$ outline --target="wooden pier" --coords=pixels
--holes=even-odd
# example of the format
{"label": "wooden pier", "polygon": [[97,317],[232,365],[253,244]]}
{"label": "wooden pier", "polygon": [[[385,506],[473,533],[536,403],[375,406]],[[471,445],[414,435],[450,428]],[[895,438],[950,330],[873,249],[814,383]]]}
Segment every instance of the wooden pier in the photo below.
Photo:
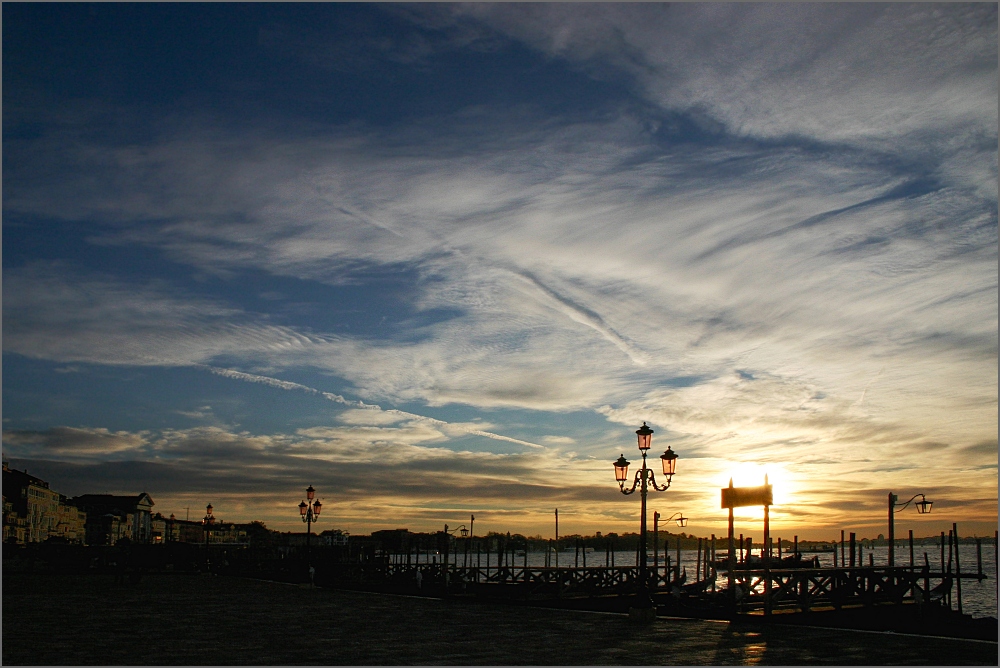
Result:
{"label": "wooden pier", "polygon": [[[954,586],[962,579],[984,579],[986,575],[931,571],[929,567],[906,567],[866,566],[862,567],[778,568],[735,568],[732,573],[732,590],[724,586],[729,578],[717,578],[714,568],[705,579],[689,583],[674,569],[649,569],[650,589],[657,603],[669,606],[675,601],[683,600],[688,608],[715,611],[728,614],[770,614],[774,612],[807,612],[817,610],[889,604],[911,604],[952,608]],[[532,602],[563,599],[580,599],[615,596],[628,597],[638,592],[639,570],[636,566],[542,567],[507,565],[485,567],[427,563],[370,563],[342,564],[338,569],[342,585],[366,583],[381,589]]]}

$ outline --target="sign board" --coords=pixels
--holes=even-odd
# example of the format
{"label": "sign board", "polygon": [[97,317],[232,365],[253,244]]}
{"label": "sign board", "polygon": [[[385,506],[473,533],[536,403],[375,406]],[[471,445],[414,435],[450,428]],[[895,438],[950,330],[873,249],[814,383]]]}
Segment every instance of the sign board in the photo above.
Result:
{"label": "sign board", "polygon": [[721,503],[721,508],[732,508],[748,506],[768,506],[773,504],[772,486],[769,484],[757,487],[722,488]]}

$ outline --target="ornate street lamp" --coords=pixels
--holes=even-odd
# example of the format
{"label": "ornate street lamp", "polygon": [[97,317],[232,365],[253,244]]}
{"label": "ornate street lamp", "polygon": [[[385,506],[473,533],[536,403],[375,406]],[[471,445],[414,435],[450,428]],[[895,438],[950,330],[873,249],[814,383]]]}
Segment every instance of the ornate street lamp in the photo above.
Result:
{"label": "ornate street lamp", "polygon": [[661,486],[656,482],[654,472],[646,466],[647,451],[651,448],[651,437],[654,432],[644,422],[641,428],[637,430],[638,446],[642,456],[642,467],[635,474],[631,488],[625,488],[630,463],[625,459],[623,454],[613,463],[617,481],[623,494],[628,495],[634,493],[638,486],[641,497],[639,588],[637,596],[634,617],[643,620],[650,620],[655,617],[655,608],[649,592],[646,537],[646,499],[649,486],[658,491],[664,491],[669,488],[676,469],[677,455],[669,448],[660,456],[663,473],[666,478],[666,484]]}
{"label": "ornate street lamp", "polygon": [[[904,503],[900,504],[896,495],[891,492],[888,495],[888,561],[890,567],[894,567],[894,514],[903,510],[911,504],[919,496],[921,500],[914,504],[919,514],[926,514],[931,512],[934,501],[928,501],[923,493],[916,494]],[[898,511],[895,506],[899,506]]]}
{"label": "ornate street lamp", "polygon": [[322,507],[320,500],[315,498],[315,489],[310,485],[306,490],[308,504],[303,500],[299,505],[300,515],[303,522],[307,524],[306,550],[308,555],[311,537],[311,524],[318,520]]}
{"label": "ornate street lamp", "polygon": [[213,514],[213,506],[209,503],[206,507],[206,514],[203,520],[203,525],[205,536],[205,540],[206,554],[205,558],[206,566],[206,571],[210,571],[209,546],[209,539],[211,531],[211,527],[214,523],[216,519]]}

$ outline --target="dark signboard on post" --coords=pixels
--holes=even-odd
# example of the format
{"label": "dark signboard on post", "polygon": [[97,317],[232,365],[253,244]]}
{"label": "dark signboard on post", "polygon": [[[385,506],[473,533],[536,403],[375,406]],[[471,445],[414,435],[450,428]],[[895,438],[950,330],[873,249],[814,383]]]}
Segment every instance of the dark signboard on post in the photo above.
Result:
{"label": "dark signboard on post", "polygon": [[749,506],[768,506],[773,504],[772,485],[766,484],[758,487],[746,487],[738,488],[732,487],[726,488],[722,488],[721,503],[722,508],[730,508]]}

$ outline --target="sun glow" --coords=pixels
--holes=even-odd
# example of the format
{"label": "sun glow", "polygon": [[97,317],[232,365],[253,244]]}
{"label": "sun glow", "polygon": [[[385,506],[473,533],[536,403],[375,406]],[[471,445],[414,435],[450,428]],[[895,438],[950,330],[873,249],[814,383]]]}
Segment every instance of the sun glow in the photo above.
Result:
{"label": "sun glow", "polygon": [[[771,507],[772,517],[775,510],[780,511],[781,507],[793,503],[803,485],[796,475],[787,470],[785,465],[778,463],[761,464],[752,462],[738,462],[723,470],[715,480],[720,488],[728,487],[730,479],[735,487],[757,487],[765,484],[765,477],[772,487],[774,503]],[[749,519],[763,519],[764,512],[763,507],[745,507],[735,509],[735,517]]]}

